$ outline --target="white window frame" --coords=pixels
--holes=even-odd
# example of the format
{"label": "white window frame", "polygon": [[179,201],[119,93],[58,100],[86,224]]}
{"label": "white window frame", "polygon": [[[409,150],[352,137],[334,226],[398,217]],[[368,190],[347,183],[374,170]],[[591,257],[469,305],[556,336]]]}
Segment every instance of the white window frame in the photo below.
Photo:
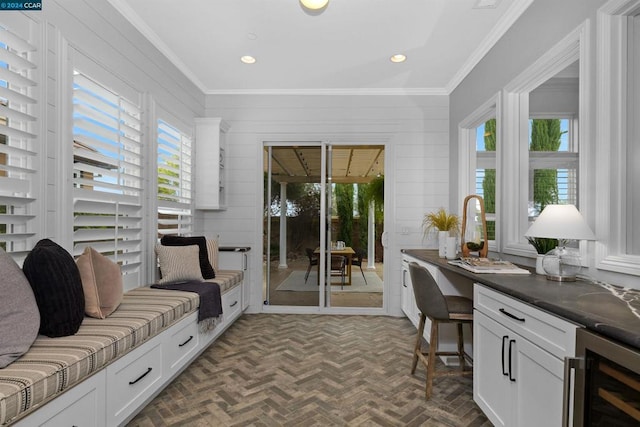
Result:
{"label": "white window frame", "polygon": [[[74,58],[74,73],[80,73],[88,86],[93,86],[96,92],[101,91],[107,96],[116,100],[118,107],[106,107],[117,118],[109,123],[117,131],[101,130],[100,125],[87,125],[116,143],[109,147],[97,140],[87,140],[89,150],[81,150],[75,146],[76,134],[72,139],[74,158],[76,153],[82,158],[91,158],[90,162],[98,162],[94,165],[82,166],[82,170],[93,171],[100,174],[100,164],[112,162],[117,169],[104,174],[116,176],[117,182],[94,186],[107,189],[100,191],[80,187],[85,184],[91,186],[92,181],[75,176],[72,183],[74,226],[85,226],[98,227],[93,231],[74,232],[72,256],[79,256],[86,246],[90,246],[99,252],[115,253],[108,255],[111,260],[121,265],[125,289],[137,288],[142,282],[142,271],[145,234],[144,195],[145,179],[142,172],[144,159],[142,119],[143,111],[140,93],[128,90],[126,85],[118,81],[116,77],[105,75],[87,58],[79,55]],[[114,226],[113,230],[99,228],[101,213],[115,215],[112,223],[105,217],[104,226]],[[101,149],[117,149],[120,159],[110,159],[108,155],[100,153]],[[84,107],[84,112],[91,118],[101,121],[103,117]],[[75,215],[76,211],[91,213],[94,215]],[[121,89],[128,94],[123,95]]]}
{"label": "white window frame", "polygon": [[627,78],[629,69],[627,52],[628,44],[628,17],[637,14],[640,9],[640,0],[611,0],[597,11],[598,36],[597,45],[597,90],[598,102],[596,114],[597,122],[597,135],[596,154],[598,161],[596,181],[596,219],[597,241],[595,247],[596,267],[605,270],[634,275],[640,275],[640,257],[626,253],[627,223],[627,189],[626,184],[628,177],[626,165],[627,144],[630,139],[628,132]]}
{"label": "white window frame", "polygon": [[[495,240],[489,242],[489,251],[498,251],[500,246],[501,227],[500,222],[501,190],[502,175],[500,166],[501,152],[501,101],[500,94],[496,94],[484,103],[460,123],[458,127],[459,151],[459,181],[458,192],[460,201],[469,194],[476,194],[476,184],[477,154],[476,147],[477,141],[476,128],[492,118],[496,118],[496,150],[495,154],[496,176],[496,187]],[[463,214],[461,205],[459,215]]]}
{"label": "white window frame", "polygon": [[0,121],[0,134],[6,135],[8,143],[0,145],[0,152],[6,156],[6,164],[0,166],[0,170],[4,176],[0,177],[0,205],[7,206],[7,212],[2,215],[0,222],[6,226],[6,232],[0,236],[0,240],[6,244],[6,250],[18,263],[22,263],[28,252],[35,244],[44,217],[39,214],[42,204],[40,195],[43,161],[41,152],[42,148],[42,101],[38,96],[44,96],[37,88],[42,82],[42,52],[36,47],[40,36],[41,26],[25,15],[15,12],[15,14],[4,14],[0,23],[0,41],[5,47],[0,48],[0,61],[7,63],[9,68],[1,67],[0,72],[0,80],[8,83],[0,88],[0,98],[8,100],[8,104],[0,106],[0,116],[7,117],[8,121]]}
{"label": "white window frame", "polygon": [[[590,108],[589,71],[590,55],[589,51],[590,23],[586,20],[505,87],[502,93],[503,119],[502,140],[516,143],[503,143],[502,162],[503,168],[502,177],[511,183],[503,187],[501,210],[502,217],[510,219],[501,223],[502,237],[502,252],[512,255],[527,257],[536,257],[535,251],[523,236],[528,228],[529,144],[529,93],[574,62],[579,60],[579,99],[578,132],[580,136],[578,198],[581,203],[579,209],[588,222],[594,217],[587,192],[589,152],[587,148],[590,140]],[[586,260],[586,246],[583,241],[581,245],[582,259]]]}
{"label": "white window frame", "polygon": [[[541,152],[533,159],[529,155],[529,176],[533,169],[556,169],[554,170],[564,169],[563,165],[569,163],[576,163],[576,179],[579,181],[579,159],[581,154],[579,148],[578,123],[574,113],[541,113],[539,114],[530,114],[529,119],[557,119],[569,121],[569,131],[568,139],[569,151],[561,151],[555,152],[551,155],[545,152]],[[530,176],[529,181],[528,192],[529,198],[531,198],[534,184]],[[572,203],[578,206],[579,198],[579,194],[575,194],[576,200]],[[579,182],[576,182],[576,184],[579,189]]]}
{"label": "white window frame", "polygon": [[[156,173],[153,182],[156,189],[156,219],[157,235],[162,234],[159,229],[160,221],[159,216],[162,212],[174,214],[180,216],[172,233],[163,234],[174,234],[185,236],[191,235],[194,230],[194,214],[195,200],[194,196],[195,174],[194,165],[195,161],[194,154],[195,141],[193,137],[193,128],[187,126],[164,110],[159,109],[155,122],[157,129],[155,156],[155,167]],[[167,144],[179,144],[178,160],[180,167],[178,172],[180,184],[176,189],[180,195],[173,200],[161,200],[160,197],[158,181],[160,164],[159,162],[161,145],[167,148]],[[169,142],[164,136],[163,125],[175,132],[174,136],[179,136],[179,140],[173,138]],[[185,170],[187,174],[181,174],[181,170]],[[176,151],[174,146],[170,150]]]}

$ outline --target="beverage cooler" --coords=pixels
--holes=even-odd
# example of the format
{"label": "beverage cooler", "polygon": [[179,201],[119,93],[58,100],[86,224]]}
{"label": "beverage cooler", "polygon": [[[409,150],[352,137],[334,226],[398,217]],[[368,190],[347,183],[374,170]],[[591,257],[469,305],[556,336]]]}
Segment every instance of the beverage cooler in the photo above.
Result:
{"label": "beverage cooler", "polygon": [[[565,371],[565,425],[582,426],[622,427],[631,426],[636,427],[640,426],[640,350],[626,346],[585,329],[578,329],[577,336],[576,358],[566,358]],[[572,371],[575,373],[575,386],[572,393],[570,388]]]}

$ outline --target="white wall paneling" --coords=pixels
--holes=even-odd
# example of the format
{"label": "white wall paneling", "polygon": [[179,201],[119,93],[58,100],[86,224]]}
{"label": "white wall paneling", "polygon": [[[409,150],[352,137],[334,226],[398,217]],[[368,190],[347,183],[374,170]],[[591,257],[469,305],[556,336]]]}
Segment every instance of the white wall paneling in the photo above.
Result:
{"label": "white wall paneling", "polygon": [[[220,235],[221,245],[251,245],[253,277],[262,278],[262,146],[264,141],[320,141],[382,144],[386,145],[385,198],[385,224],[389,245],[385,253],[385,312],[400,316],[400,287],[396,280],[400,275],[400,248],[423,247],[421,222],[424,212],[447,205],[449,188],[448,175],[448,98],[444,96],[407,97],[399,96],[272,96],[268,95],[224,96],[209,95],[207,99],[206,117],[221,117],[231,125],[227,136],[228,192],[229,202],[227,211],[197,213],[197,230],[209,236]],[[262,301],[261,288],[262,280],[254,280],[252,303]],[[254,312],[262,310],[260,306],[253,305],[248,309]]]}

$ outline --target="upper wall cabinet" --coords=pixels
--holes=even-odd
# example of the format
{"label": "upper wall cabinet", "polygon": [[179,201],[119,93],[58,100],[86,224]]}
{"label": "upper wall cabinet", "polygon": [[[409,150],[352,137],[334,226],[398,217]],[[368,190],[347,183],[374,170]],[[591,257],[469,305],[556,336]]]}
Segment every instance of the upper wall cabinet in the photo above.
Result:
{"label": "upper wall cabinet", "polygon": [[195,166],[196,170],[195,204],[196,209],[209,210],[221,210],[226,209],[226,173],[225,164],[226,160],[225,145],[225,136],[230,126],[220,118],[196,118],[195,147]]}

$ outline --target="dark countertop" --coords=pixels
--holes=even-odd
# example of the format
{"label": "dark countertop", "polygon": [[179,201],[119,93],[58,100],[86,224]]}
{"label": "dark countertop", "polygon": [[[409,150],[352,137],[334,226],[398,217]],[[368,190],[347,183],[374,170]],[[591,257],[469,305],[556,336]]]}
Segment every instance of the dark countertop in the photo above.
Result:
{"label": "dark countertop", "polygon": [[640,291],[616,286],[591,283],[579,280],[575,282],[558,282],[547,280],[545,276],[534,274],[528,275],[476,274],[455,266],[448,264],[446,259],[438,258],[438,250],[404,249],[403,253],[422,261],[435,265],[442,269],[456,273],[549,312],[584,326],[589,329],[633,347],[640,348]]}
{"label": "dark countertop", "polygon": [[251,250],[251,247],[245,246],[221,246],[217,249],[220,251],[231,252],[247,252]]}

